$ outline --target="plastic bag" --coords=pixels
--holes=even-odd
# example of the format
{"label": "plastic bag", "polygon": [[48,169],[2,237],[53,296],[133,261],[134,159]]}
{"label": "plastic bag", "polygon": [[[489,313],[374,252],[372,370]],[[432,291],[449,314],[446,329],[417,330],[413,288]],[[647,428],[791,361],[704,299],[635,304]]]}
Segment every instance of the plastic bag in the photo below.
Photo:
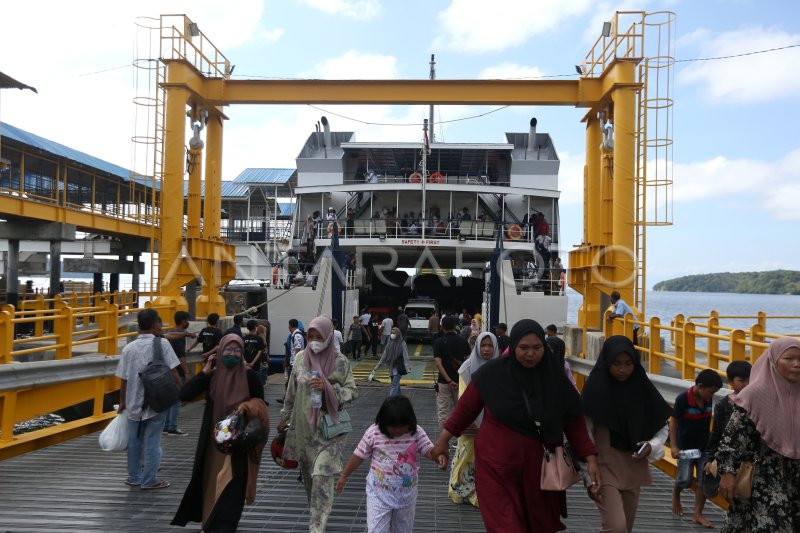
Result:
{"label": "plastic bag", "polygon": [[107,451],[126,451],[128,444],[128,424],[127,415],[121,413],[102,431],[99,437],[99,444],[102,450]]}

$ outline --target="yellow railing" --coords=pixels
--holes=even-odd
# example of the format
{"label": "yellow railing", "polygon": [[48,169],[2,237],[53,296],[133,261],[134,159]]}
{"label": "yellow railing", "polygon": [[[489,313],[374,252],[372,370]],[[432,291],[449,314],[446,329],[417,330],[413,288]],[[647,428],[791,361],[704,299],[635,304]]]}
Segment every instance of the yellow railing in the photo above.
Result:
{"label": "yellow railing", "polygon": [[[763,354],[768,345],[768,340],[789,336],[800,336],[800,334],[779,334],[766,332],[767,319],[789,319],[800,320],[800,316],[770,316],[762,312],[755,315],[720,315],[714,310],[709,315],[685,317],[679,313],[668,325],[662,323],[657,316],[645,321],[636,320],[631,314],[609,321],[611,310],[606,310],[603,321],[605,336],[620,334],[632,338],[634,326],[639,326],[639,341],[637,348],[646,360],[648,373],[662,375],[662,361],[671,361],[683,379],[694,381],[697,370],[712,369],[724,376],[724,372],[720,368],[720,362],[729,363],[736,360],[746,360],[753,364]],[[720,319],[754,319],[758,321],[747,329],[727,327],[719,324]],[[673,353],[661,350],[661,333],[667,333]],[[698,354],[705,358],[705,364],[697,361]],[[697,319],[708,319],[705,323],[693,321]]]}
{"label": "yellow railing", "polygon": [[[72,295],[65,297],[57,296],[52,299],[37,298],[28,302],[33,309],[26,309],[24,304],[19,311],[9,304],[0,305],[0,364],[10,363],[20,356],[53,351],[55,360],[71,359],[75,346],[97,343],[97,353],[116,356],[120,339],[135,336],[137,332],[120,331],[120,318],[130,315],[151,307],[163,310],[163,320],[172,317],[177,309],[177,303],[173,302],[170,306],[154,306],[148,301],[144,307],[133,307],[138,297],[138,293],[115,292],[90,295]],[[33,336],[17,338],[16,334],[22,325],[33,326]],[[19,345],[34,345],[30,347],[14,349]],[[44,334],[46,324],[52,333]],[[78,328],[78,322],[83,326]]]}

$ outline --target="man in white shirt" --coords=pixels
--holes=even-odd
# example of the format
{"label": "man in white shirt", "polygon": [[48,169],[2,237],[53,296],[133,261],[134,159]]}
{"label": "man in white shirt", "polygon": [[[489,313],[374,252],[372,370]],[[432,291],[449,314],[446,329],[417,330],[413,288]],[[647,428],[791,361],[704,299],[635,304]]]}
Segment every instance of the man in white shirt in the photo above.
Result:
{"label": "man in white shirt", "polygon": [[392,328],[393,328],[394,324],[393,320],[387,316],[381,323],[381,346],[384,347],[388,341],[390,337]]}
{"label": "man in white shirt", "polygon": [[341,347],[344,342],[343,338],[342,333],[339,329],[339,323],[337,319],[332,320],[334,327],[334,345],[338,354],[341,354]]}
{"label": "man in white shirt", "polygon": [[167,411],[157,412],[149,407],[144,407],[145,394],[144,387],[139,374],[153,360],[155,342],[160,343],[162,359],[165,365],[172,370],[176,388],[180,386],[180,379],[176,369],[180,363],[168,340],[163,338],[162,322],[156,310],[146,309],[138,313],[137,318],[140,334],[137,339],[125,346],[120,356],[116,374],[121,380],[119,413],[127,412],[129,439],[127,453],[128,476],[124,483],[130,486],[139,486],[143,489],[167,488],[171,483],[156,477],[162,456],[160,443]]}

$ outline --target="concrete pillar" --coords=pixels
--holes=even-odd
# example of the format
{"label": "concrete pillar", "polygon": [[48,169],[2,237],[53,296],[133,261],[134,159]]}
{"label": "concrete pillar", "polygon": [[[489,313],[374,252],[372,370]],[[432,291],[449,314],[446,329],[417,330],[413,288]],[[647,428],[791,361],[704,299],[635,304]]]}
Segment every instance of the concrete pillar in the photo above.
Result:
{"label": "concrete pillar", "polygon": [[197,279],[186,284],[185,289],[185,297],[187,301],[188,308],[187,311],[189,314],[191,320],[195,320],[196,316],[197,298],[197,288],[198,284]]}
{"label": "concrete pillar", "polygon": [[49,291],[48,298],[52,298],[60,292],[61,272],[61,241],[50,241],[50,263],[49,265],[50,273]]}
{"label": "concrete pillar", "polygon": [[[109,292],[113,293],[120,290],[120,286],[119,282],[120,274],[115,272],[110,274]],[[116,303],[116,301],[112,298],[112,303]],[[119,259],[124,260],[124,258],[122,257]]]}
{"label": "concrete pillar", "polygon": [[104,291],[103,283],[103,272],[95,272],[93,275],[93,285],[92,294]]}
{"label": "concrete pillar", "polygon": [[19,302],[19,279],[18,275],[19,265],[19,239],[8,239],[7,266],[7,292],[6,303],[17,307]]}
{"label": "concrete pillar", "polygon": [[133,253],[132,256],[133,269],[132,276],[132,285],[131,290],[137,293],[137,295],[134,303],[134,307],[138,307],[138,291],[140,290],[140,278],[139,265],[141,254],[139,253]]}

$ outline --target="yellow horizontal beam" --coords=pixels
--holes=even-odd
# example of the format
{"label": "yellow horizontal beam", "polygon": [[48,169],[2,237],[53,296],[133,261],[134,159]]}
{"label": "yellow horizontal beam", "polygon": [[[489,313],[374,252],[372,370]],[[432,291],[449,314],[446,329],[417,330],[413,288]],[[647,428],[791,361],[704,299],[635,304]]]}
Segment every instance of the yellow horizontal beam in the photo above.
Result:
{"label": "yellow horizontal beam", "polygon": [[205,78],[186,62],[170,59],[166,86],[180,86],[186,88],[209,105],[258,104],[380,104],[407,105],[421,104],[502,105],[570,105],[578,107],[591,107],[602,98],[605,89],[601,79],[582,78],[575,80],[228,80],[217,78]]}
{"label": "yellow horizontal beam", "polygon": [[0,195],[0,214],[54,222],[59,222],[77,225],[80,230],[87,230],[94,233],[115,234],[140,237],[149,239],[153,230],[151,225],[121,219],[109,216],[96,214],[75,209],[66,208],[54,205],[50,205],[18,197],[6,195]]}

